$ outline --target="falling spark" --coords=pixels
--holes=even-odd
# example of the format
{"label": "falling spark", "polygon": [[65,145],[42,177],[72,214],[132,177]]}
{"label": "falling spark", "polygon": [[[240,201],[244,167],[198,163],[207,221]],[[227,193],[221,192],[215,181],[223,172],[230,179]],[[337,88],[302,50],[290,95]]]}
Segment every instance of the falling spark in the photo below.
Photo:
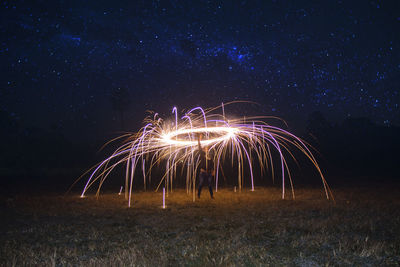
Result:
{"label": "falling spark", "polygon": [[165,187],[163,187],[163,201],[162,208],[165,209],[166,208],[165,203]]}
{"label": "falling spark", "polygon": [[[225,109],[230,102],[214,108],[204,109],[200,107],[196,107],[186,112],[178,121],[178,112],[175,106],[172,111],[175,115],[175,122],[165,121],[156,113],[144,119],[145,125],[139,132],[119,137],[128,139],[107,158],[92,168],[90,176],[87,181],[81,195],[83,197],[88,189],[95,183],[99,182],[97,196],[104,181],[117,166],[122,164],[126,167],[125,184],[125,197],[128,201],[128,206],[131,206],[133,184],[136,170],[141,167],[145,188],[147,180],[151,180],[151,170],[166,161],[164,176],[160,177],[157,189],[164,183],[163,192],[163,208],[165,204],[164,193],[172,190],[173,181],[177,178],[177,168],[186,173],[186,189],[188,194],[192,192],[194,202],[195,198],[196,176],[199,168],[200,160],[198,150],[198,142],[204,147],[208,147],[214,160],[215,180],[215,190],[218,191],[218,180],[223,161],[227,160],[233,163],[235,158],[238,171],[238,185],[240,193],[246,179],[245,166],[248,166],[250,177],[251,191],[254,191],[254,182],[253,165],[258,161],[262,174],[265,169],[270,168],[273,180],[274,170],[279,169],[282,183],[282,198],[285,199],[286,183],[288,178],[293,198],[295,197],[292,179],[287,158],[289,156],[296,160],[292,151],[297,149],[311,162],[318,172],[322,182],[327,199],[334,198],[318,164],[308,145],[301,139],[288,131],[266,123],[268,119],[280,119],[275,117],[259,116],[237,119],[233,118],[227,119]],[[197,138],[201,134],[205,136],[201,141]],[[215,111],[222,109],[222,114]]]}

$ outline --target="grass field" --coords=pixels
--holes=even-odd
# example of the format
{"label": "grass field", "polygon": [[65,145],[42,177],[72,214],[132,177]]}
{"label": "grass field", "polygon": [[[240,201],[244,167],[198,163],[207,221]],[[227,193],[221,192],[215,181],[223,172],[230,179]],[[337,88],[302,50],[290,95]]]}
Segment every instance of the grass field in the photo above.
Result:
{"label": "grass field", "polygon": [[122,195],[106,192],[97,199],[91,195],[82,199],[73,194],[65,197],[56,194],[42,195],[19,195],[1,198],[1,235],[0,266],[40,265],[55,266],[59,265],[112,266],[274,266],[400,266],[400,201],[399,186],[395,184],[390,186],[374,186],[333,188],[336,203],[326,200],[320,187],[296,189],[296,200],[281,200],[280,188],[256,188],[255,192],[244,191],[235,193],[232,188],[221,189],[215,195],[215,199],[211,200],[207,190],[203,191],[202,198],[193,203],[185,190],[178,189],[168,195],[166,209],[162,209],[162,194],[153,192],[135,192],[133,206],[129,209]]}

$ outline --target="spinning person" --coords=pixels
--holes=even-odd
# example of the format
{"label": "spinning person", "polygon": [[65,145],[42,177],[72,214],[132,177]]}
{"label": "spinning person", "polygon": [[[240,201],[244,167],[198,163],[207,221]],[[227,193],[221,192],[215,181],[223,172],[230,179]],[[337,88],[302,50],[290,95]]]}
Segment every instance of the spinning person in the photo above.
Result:
{"label": "spinning person", "polygon": [[213,199],[212,182],[214,170],[213,171],[214,165],[214,163],[211,156],[210,155],[209,150],[207,146],[203,149],[201,146],[201,139],[202,135],[200,134],[199,133],[198,140],[198,146],[200,165],[199,181],[198,194],[198,198],[200,198],[202,188],[205,183],[209,184],[208,185],[209,190],[211,198]]}

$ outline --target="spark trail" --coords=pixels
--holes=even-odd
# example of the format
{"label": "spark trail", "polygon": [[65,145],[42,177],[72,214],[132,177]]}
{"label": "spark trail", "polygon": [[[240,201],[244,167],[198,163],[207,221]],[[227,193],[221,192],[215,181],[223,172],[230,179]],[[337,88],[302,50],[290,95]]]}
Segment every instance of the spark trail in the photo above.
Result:
{"label": "spark trail", "polygon": [[[288,178],[293,198],[295,197],[292,179],[287,158],[291,157],[296,161],[292,150],[298,150],[311,162],[318,172],[322,182],[327,199],[334,198],[318,164],[308,145],[301,139],[293,134],[281,128],[271,125],[265,121],[278,118],[264,116],[248,117],[244,119],[226,119],[225,112],[225,106],[234,102],[205,110],[199,106],[186,112],[178,121],[178,112],[175,106],[172,111],[175,115],[175,121],[171,123],[163,120],[157,113],[144,119],[145,126],[141,128],[139,132],[121,136],[127,140],[107,158],[89,170],[90,175],[81,194],[83,198],[88,189],[97,182],[99,183],[97,191],[97,196],[105,180],[118,165],[125,164],[125,197],[128,201],[128,206],[131,206],[133,184],[137,169],[141,167],[143,181],[145,188],[147,180],[151,181],[151,172],[153,168],[162,168],[160,164],[166,164],[164,175],[160,178],[157,190],[163,182],[167,192],[172,190],[173,181],[177,178],[177,169],[185,172],[187,193],[193,193],[193,202],[195,198],[196,176],[200,162],[198,152],[198,135],[201,134],[207,137],[200,141],[202,147],[207,146],[214,159],[215,181],[215,190],[218,191],[218,180],[223,161],[228,160],[237,165],[239,191],[243,187],[246,176],[245,168],[246,164],[250,175],[251,190],[254,191],[254,177],[253,170],[254,162],[258,162],[262,173],[269,168],[273,177],[274,170],[279,170],[282,184],[282,198],[285,199],[286,185]],[[222,110],[222,114],[215,111]]]}

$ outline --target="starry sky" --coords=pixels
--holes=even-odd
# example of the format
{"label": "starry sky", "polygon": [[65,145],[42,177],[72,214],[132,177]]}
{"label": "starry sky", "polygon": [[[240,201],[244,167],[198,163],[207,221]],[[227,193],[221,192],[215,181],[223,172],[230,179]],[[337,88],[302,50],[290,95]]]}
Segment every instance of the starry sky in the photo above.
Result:
{"label": "starry sky", "polygon": [[[400,119],[400,52],[400,6],[399,1],[193,1],[18,1],[1,1],[0,8],[0,65],[0,108],[23,127],[36,127],[56,129],[71,137],[78,135],[82,138],[120,130],[118,113],[112,103],[113,89],[126,88],[129,93],[125,112],[126,130],[137,131],[147,110],[154,110],[168,117],[175,105],[181,110],[197,106],[210,107],[234,100],[251,100],[260,104],[253,115],[268,115],[279,116],[296,125],[304,124],[312,111],[321,111],[330,121],[339,122],[348,117],[366,117],[380,125],[400,125]],[[246,106],[241,105],[232,112],[249,116]]]}

